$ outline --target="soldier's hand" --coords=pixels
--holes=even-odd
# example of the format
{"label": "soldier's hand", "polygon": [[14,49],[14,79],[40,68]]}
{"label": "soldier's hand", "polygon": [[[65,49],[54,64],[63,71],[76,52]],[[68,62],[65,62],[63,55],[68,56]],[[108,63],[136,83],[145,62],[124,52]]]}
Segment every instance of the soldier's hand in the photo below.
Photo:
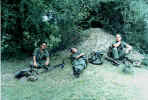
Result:
{"label": "soldier's hand", "polygon": [[45,62],[45,65],[48,66],[49,64],[49,62]]}
{"label": "soldier's hand", "polygon": [[125,52],[127,54],[131,51],[128,49],[126,49]]}
{"label": "soldier's hand", "polygon": [[34,66],[37,67],[37,63],[34,63]]}
{"label": "soldier's hand", "polygon": [[116,47],[120,46],[121,42],[118,42],[112,45],[115,47]]}

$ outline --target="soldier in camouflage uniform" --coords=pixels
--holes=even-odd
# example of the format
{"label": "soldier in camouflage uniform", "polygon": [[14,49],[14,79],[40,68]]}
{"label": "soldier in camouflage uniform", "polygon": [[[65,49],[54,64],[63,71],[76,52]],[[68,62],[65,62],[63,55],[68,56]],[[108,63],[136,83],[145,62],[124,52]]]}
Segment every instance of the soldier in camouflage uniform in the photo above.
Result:
{"label": "soldier in camouflage uniform", "polygon": [[35,49],[33,53],[33,63],[32,61],[30,65],[31,67],[32,68],[37,68],[48,67],[49,63],[49,54],[47,50],[46,51],[47,44],[44,42],[43,41],[40,45],[40,47]]}
{"label": "soldier in camouflage uniform", "polygon": [[71,48],[71,54],[72,52],[71,57],[72,65],[73,69],[73,73],[75,77],[79,77],[79,76],[83,69],[85,69],[87,64],[86,63],[86,59],[84,55],[84,53],[80,53],[76,48]]}
{"label": "soldier in camouflage uniform", "polygon": [[113,59],[118,60],[116,61],[121,60],[126,56],[124,55],[128,54],[132,49],[132,47],[123,41],[122,42],[122,38],[121,35],[117,34],[116,37],[116,41],[114,42],[113,43],[111,47],[112,50],[111,51]]}

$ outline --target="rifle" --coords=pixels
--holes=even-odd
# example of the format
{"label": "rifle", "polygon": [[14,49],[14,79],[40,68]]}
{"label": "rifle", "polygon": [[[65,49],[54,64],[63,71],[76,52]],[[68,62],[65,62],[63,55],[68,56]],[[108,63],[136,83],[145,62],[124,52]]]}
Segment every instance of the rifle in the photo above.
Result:
{"label": "rifle", "polygon": [[61,64],[59,64],[51,66],[50,65],[48,66],[43,66],[43,68],[47,71],[45,72],[50,71],[58,67],[61,67],[59,68],[63,69],[65,65],[65,61],[63,60]]}
{"label": "rifle", "polygon": [[[14,76],[15,78],[19,79],[25,76],[27,77],[32,75],[34,71],[38,76],[40,74],[38,73],[40,72],[36,71],[42,67],[34,68],[36,67],[28,67],[30,68],[26,68],[20,71],[17,71]],[[47,71],[52,70],[58,67],[61,67],[59,68],[63,69],[65,64],[64,59],[63,62],[60,64],[52,66],[48,66],[47,68],[47,66],[43,66],[43,68]]]}
{"label": "rifle", "polygon": [[108,56],[105,56],[105,59],[112,62],[114,64],[118,66],[119,65],[121,64],[112,58]]}

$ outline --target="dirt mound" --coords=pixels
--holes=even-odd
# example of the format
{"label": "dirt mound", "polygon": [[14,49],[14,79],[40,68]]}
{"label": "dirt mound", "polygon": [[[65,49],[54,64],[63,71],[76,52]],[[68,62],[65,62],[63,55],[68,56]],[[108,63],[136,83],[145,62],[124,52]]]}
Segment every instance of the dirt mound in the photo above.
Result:
{"label": "dirt mound", "polygon": [[112,43],[115,38],[113,35],[109,34],[101,29],[97,28],[94,28],[84,31],[83,35],[85,32],[85,34],[89,34],[89,37],[84,39],[86,40],[84,41],[82,41],[78,47],[80,49],[85,50],[85,52],[95,51],[97,50],[101,50],[106,51],[108,48]]}
{"label": "dirt mound", "polygon": [[[84,31],[83,35],[84,34],[88,34],[90,36],[86,38],[86,36],[83,40],[85,41],[83,41],[78,45],[77,46],[78,49],[86,53],[87,54],[93,51],[100,50],[106,52],[107,52],[109,47],[115,39],[115,36],[112,35],[108,33],[101,29],[97,28],[91,28],[91,29]],[[131,60],[141,62],[143,58],[144,58],[142,54],[141,54],[135,50],[133,49],[129,55],[128,55],[130,59],[133,59]]]}

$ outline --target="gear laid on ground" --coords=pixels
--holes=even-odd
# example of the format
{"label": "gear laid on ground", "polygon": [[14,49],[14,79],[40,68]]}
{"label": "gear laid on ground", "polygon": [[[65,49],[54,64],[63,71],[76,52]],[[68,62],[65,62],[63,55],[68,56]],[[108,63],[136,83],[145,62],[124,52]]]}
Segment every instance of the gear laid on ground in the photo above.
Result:
{"label": "gear laid on ground", "polygon": [[30,76],[26,79],[29,81],[34,81],[38,80],[38,76],[37,76],[31,75],[33,76]]}

